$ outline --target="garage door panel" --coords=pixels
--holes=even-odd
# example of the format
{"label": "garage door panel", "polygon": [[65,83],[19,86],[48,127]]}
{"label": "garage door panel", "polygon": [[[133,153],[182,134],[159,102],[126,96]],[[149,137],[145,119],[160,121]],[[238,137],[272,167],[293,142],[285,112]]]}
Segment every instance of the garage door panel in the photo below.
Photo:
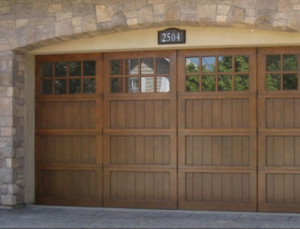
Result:
{"label": "garage door panel", "polygon": [[38,125],[37,127],[43,129],[92,129],[96,128],[96,116],[95,118],[96,112],[96,101],[70,101],[56,102],[52,101],[50,102],[42,102],[38,105],[40,105],[40,113]]}
{"label": "garage door panel", "polygon": [[[299,121],[299,103],[299,56],[300,50],[297,48],[289,49],[273,48],[275,49],[261,48],[258,56],[260,65],[258,70],[260,78],[258,100],[260,105],[258,111],[260,121],[258,126],[259,138],[259,145],[258,149],[259,155],[259,190],[259,209],[263,211],[285,211],[289,212],[294,211],[299,212],[298,187],[299,177],[299,146],[300,142]],[[273,64],[277,58],[277,67]]]}
{"label": "garage door panel", "polygon": [[149,135],[145,136],[135,135],[126,136],[114,135],[110,137],[110,164],[141,164],[170,165],[170,136],[154,136]]}
{"label": "garage door panel", "polygon": [[[102,64],[101,54],[73,54],[71,55],[57,55],[39,56],[36,58],[37,62],[36,90],[36,130],[35,147],[36,169],[36,203],[60,205],[102,206],[102,106],[100,73]],[[44,75],[44,67],[47,66],[51,69],[50,74]],[[89,76],[85,75],[87,70],[82,67],[89,62]],[[75,64],[78,71],[75,77],[71,72],[74,67]]]}
{"label": "garage door panel", "polygon": [[110,101],[110,110],[111,108],[110,117],[110,125],[112,129],[129,129],[133,128],[150,129],[166,129],[170,128],[170,109],[171,109],[169,100],[151,100],[147,100],[129,101]]}
{"label": "garage door panel", "polygon": [[104,176],[106,177],[105,181],[104,206],[123,207],[136,207],[147,208],[151,207],[158,208],[172,208],[176,207],[176,189],[172,188],[176,185],[176,170],[168,170],[152,169],[152,171],[147,171],[140,169],[106,169]]}
{"label": "garage door panel", "polygon": [[[249,118],[253,113],[251,106],[252,105],[248,98],[234,99],[230,98],[226,99],[214,99],[185,99],[185,127],[191,129],[220,129],[243,128],[249,128],[250,126],[256,124],[251,122]],[[249,115],[249,110],[251,112]]]}
{"label": "garage door panel", "polygon": [[278,212],[282,211],[289,212],[299,212],[300,196],[300,176],[299,171],[295,172],[279,171],[270,171],[268,172],[260,172],[260,178],[259,182],[263,186],[259,187],[264,189],[264,192],[260,192],[260,201],[263,200],[263,202],[260,202],[259,209],[263,211],[274,211]]}
{"label": "garage door panel", "polygon": [[[106,68],[105,73],[105,85],[110,85],[110,90],[106,87],[104,97],[105,114],[104,123],[104,206],[123,207],[160,208],[177,208],[177,178],[176,174],[177,158],[177,144],[176,127],[177,117],[176,112],[177,104],[175,92],[176,88],[176,69],[175,52],[143,52],[141,53],[132,53],[106,54],[104,58]],[[117,73],[109,68],[115,68],[116,61],[126,66]],[[122,86],[117,91],[114,87],[117,78]],[[160,71],[163,66],[164,72]]]}
{"label": "garage door panel", "polygon": [[298,128],[298,124],[300,121],[300,117],[296,111],[299,109],[297,105],[300,105],[300,99],[296,98],[266,98],[265,104],[266,108],[266,116],[265,120],[267,129],[268,128]]}
{"label": "garage door panel", "polygon": [[63,164],[96,164],[97,144],[97,136],[85,135],[87,136],[81,135],[77,135],[73,136],[63,135],[56,136],[50,135],[42,135],[39,137],[40,145],[40,150],[43,155],[40,161],[43,164],[58,164],[56,163]]}
{"label": "garage door panel", "polygon": [[102,193],[101,195],[102,177],[101,179],[102,174],[101,170],[64,170],[56,169],[46,170],[44,169],[40,171],[39,178],[39,183],[40,181],[38,192],[38,202],[45,204],[53,204],[52,200],[57,204],[75,205],[79,205],[88,206],[93,202],[97,205],[101,205]]}
{"label": "garage door panel", "polygon": [[196,209],[211,210],[215,209],[222,210],[226,209],[229,210],[246,208],[248,210],[256,210],[256,205],[255,200],[256,176],[255,171],[249,173],[245,171],[244,173],[234,172],[229,173],[224,171],[219,172],[215,171],[209,172],[197,171],[196,169],[192,171],[181,171],[179,178],[184,180],[183,188],[179,188],[180,196],[184,201],[179,201],[179,207],[185,209]]}
{"label": "garage door panel", "polygon": [[[179,102],[178,146],[179,154],[179,186],[180,193],[179,198],[179,207],[186,209],[229,210],[256,210],[256,204],[256,141],[256,95],[255,56],[253,50],[232,50],[207,50],[179,51],[179,71],[178,86],[185,82],[186,88],[180,87]],[[224,62],[228,63],[229,69],[223,70]],[[246,67],[241,70],[238,64],[242,63]],[[202,66],[202,68],[191,68],[191,66]],[[208,65],[216,66],[207,69]],[[244,80],[242,86],[240,80]]]}
{"label": "garage door panel", "polygon": [[204,165],[215,166],[219,165],[230,166],[248,166],[250,157],[249,152],[252,152],[249,148],[249,136],[186,136],[186,165]]}
{"label": "garage door panel", "polygon": [[137,172],[111,171],[110,176],[111,176],[110,199],[113,200],[125,200],[129,201],[136,200],[170,200],[170,192],[169,194],[170,186],[170,177],[168,172]]}

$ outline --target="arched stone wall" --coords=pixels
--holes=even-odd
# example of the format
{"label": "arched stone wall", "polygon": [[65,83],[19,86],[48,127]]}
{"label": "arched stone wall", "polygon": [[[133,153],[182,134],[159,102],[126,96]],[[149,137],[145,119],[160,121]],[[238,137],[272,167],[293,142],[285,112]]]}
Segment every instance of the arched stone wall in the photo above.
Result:
{"label": "arched stone wall", "polygon": [[122,31],[126,31],[143,28],[151,28],[163,26],[176,26],[180,25],[191,26],[216,26],[246,28],[294,32],[300,32],[300,0],[170,0],[42,0],[0,0],[0,116],[0,205],[15,206],[24,202],[24,195],[25,177],[24,173],[25,159],[25,136],[24,132],[25,124],[25,72],[26,68],[25,59],[25,53],[33,49],[78,38],[91,37],[103,33],[112,33]]}

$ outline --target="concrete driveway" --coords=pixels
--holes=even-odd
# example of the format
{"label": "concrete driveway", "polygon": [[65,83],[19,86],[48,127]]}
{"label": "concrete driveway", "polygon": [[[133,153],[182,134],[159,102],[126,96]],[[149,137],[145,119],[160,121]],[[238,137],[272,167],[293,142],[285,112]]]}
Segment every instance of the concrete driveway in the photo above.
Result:
{"label": "concrete driveway", "polygon": [[300,228],[300,214],[253,213],[229,212],[184,211],[174,210],[153,210],[131,209],[97,208],[42,206],[34,205],[16,209],[10,209],[0,208],[0,228],[91,228]]}

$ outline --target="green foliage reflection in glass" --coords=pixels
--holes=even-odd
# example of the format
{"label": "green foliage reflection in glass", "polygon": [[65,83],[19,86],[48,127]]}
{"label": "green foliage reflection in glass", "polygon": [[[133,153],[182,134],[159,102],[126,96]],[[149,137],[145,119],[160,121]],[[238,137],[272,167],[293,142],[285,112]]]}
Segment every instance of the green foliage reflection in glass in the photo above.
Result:
{"label": "green foliage reflection in glass", "polygon": [[232,72],[232,56],[219,56],[218,59],[218,72]]}
{"label": "green foliage reflection in glass", "polygon": [[248,72],[249,70],[249,57],[247,56],[235,56],[235,72]]}
{"label": "green foliage reflection in glass", "polygon": [[123,73],[123,64],[122,60],[112,60],[111,63],[111,75],[122,75]]}
{"label": "green foliage reflection in glass", "polygon": [[212,56],[208,56],[206,57],[202,57],[202,67],[201,71],[205,73],[214,72],[216,71],[216,57]]}
{"label": "green foliage reflection in glass", "polygon": [[87,94],[91,93],[95,93],[95,79],[84,79],[84,85],[83,92]]}
{"label": "green foliage reflection in glass", "polygon": [[[297,90],[298,88],[298,75],[297,73],[283,74],[284,75],[273,73],[271,73],[266,75],[266,90],[272,91],[277,90]],[[298,69],[298,57],[297,55],[287,54],[288,55],[283,55],[283,70],[284,72],[293,71],[297,71]],[[270,72],[276,72],[281,71],[281,55],[267,55],[266,58],[266,70]],[[283,80],[283,88],[281,88],[281,80]]]}
{"label": "green foliage reflection in glass", "polygon": [[56,62],[55,65],[55,76],[66,76],[67,70],[67,63],[62,61],[58,62]]}
{"label": "green foliage reflection in glass", "polygon": [[189,92],[198,92],[199,90],[199,76],[187,76],[186,79],[186,91]]}
{"label": "green foliage reflection in glass", "polygon": [[298,56],[296,55],[283,55],[283,70],[286,71],[297,71],[298,67]]}
{"label": "green foliage reflection in glass", "polygon": [[191,58],[186,58],[186,73],[194,73],[198,72],[199,68],[199,58],[195,57],[189,57]]}
{"label": "green foliage reflection in glass", "polygon": [[218,76],[218,90],[221,91],[231,91],[232,89],[232,76],[230,75],[222,75]]}
{"label": "green foliage reflection in glass", "polygon": [[276,90],[280,90],[281,81],[281,77],[280,74],[267,74],[266,79],[266,90],[272,91]]}
{"label": "green foliage reflection in glass", "polygon": [[81,92],[81,80],[79,79],[73,79],[69,80],[69,93],[72,94],[76,94]]}
{"label": "green foliage reflection in glass", "polygon": [[266,58],[266,70],[269,72],[273,72],[280,71],[281,69],[281,56],[279,55],[267,55]]}
{"label": "green foliage reflection in glass", "polygon": [[72,76],[81,76],[81,61],[78,61],[74,62],[69,62],[69,75]]}
{"label": "green foliage reflection in glass", "polygon": [[55,88],[55,94],[65,94],[66,92],[66,80],[55,80],[54,84]]}
{"label": "green foliage reflection in glass", "polygon": [[235,91],[244,91],[249,90],[249,76],[247,75],[238,75],[236,76],[235,77]]}
{"label": "green foliage reflection in glass", "polygon": [[202,76],[202,91],[215,91],[216,79],[216,77],[214,76]]}
{"label": "green foliage reflection in glass", "polygon": [[298,78],[297,74],[284,74],[283,77],[283,89],[286,90],[297,90],[298,88]]}

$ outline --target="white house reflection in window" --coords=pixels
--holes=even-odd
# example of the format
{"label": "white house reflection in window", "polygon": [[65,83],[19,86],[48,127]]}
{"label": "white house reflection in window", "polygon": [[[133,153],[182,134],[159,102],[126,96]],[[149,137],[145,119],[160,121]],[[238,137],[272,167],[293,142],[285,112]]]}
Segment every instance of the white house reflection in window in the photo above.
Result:
{"label": "white house reflection in window", "polygon": [[144,93],[154,92],[154,77],[141,77],[141,92]]}
{"label": "white house reflection in window", "polygon": [[131,77],[127,78],[127,88],[128,86],[127,91],[129,93],[138,93],[139,91],[139,82],[138,77]]}
{"label": "white house reflection in window", "polygon": [[157,89],[156,87],[157,92],[169,92],[170,90],[170,81],[169,77],[157,77]]}

